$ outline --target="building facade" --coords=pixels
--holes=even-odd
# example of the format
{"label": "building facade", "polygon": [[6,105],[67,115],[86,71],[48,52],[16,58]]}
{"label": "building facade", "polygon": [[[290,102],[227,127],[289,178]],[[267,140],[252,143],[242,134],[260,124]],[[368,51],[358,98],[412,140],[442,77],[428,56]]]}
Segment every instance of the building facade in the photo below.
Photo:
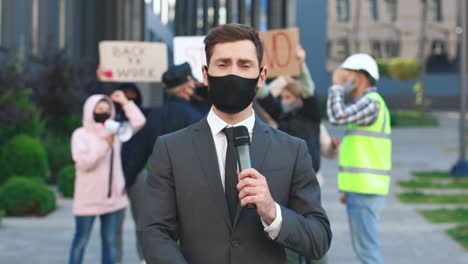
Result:
{"label": "building facade", "polygon": [[425,21],[423,15],[423,1],[419,0],[327,0],[327,33],[327,70],[335,69],[349,54],[361,52],[369,53],[377,58],[390,58],[395,57],[418,58],[420,49],[420,42],[423,38],[422,33],[424,26],[426,32],[424,50],[424,58],[428,64],[426,69],[430,72],[455,71],[454,65],[457,59],[458,49],[458,35],[456,30],[459,24],[458,18],[459,0],[427,0],[427,16]]}
{"label": "building facade", "polygon": [[[367,52],[379,57],[389,57],[396,56],[418,58],[421,14],[420,0],[312,0],[297,0],[296,24],[300,30],[301,42],[307,52],[307,61],[319,95],[325,96],[331,84],[331,71],[349,54],[356,52]],[[459,104],[460,85],[458,69],[458,38],[456,34],[460,16],[465,14],[458,8],[460,0],[445,0],[441,1],[427,0],[429,5],[426,28],[425,60],[428,72],[425,76],[426,94],[432,103],[430,108],[437,109],[457,109]],[[385,98],[391,108],[408,108],[414,106],[414,94],[411,88],[415,82],[404,83],[388,78],[382,78],[378,83],[379,91]],[[358,34],[352,33],[356,27]],[[399,34],[397,28],[401,30]]]}

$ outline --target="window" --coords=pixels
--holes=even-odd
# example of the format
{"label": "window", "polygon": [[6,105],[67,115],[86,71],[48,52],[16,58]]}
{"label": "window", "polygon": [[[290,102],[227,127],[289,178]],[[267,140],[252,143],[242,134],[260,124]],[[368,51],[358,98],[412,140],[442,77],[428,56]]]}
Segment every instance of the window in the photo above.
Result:
{"label": "window", "polygon": [[350,49],[349,40],[345,38],[341,39],[339,39],[336,44],[337,48],[336,53],[338,61],[344,61],[350,54]]}
{"label": "window", "polygon": [[447,45],[446,41],[442,40],[435,40],[432,42],[431,49],[431,55],[442,56],[440,55],[445,55],[448,53],[447,50]]}
{"label": "window", "polygon": [[442,0],[433,0],[432,2],[432,6],[433,12],[432,12],[434,16],[434,20],[438,22],[442,22],[443,20],[443,19]]}
{"label": "window", "polygon": [[376,58],[381,58],[382,56],[382,52],[381,45],[380,41],[376,40],[372,41],[371,42],[371,55]]}
{"label": "window", "polygon": [[379,19],[378,12],[378,5],[377,0],[369,0],[370,13],[373,20],[376,21]]}
{"label": "window", "polygon": [[392,20],[392,22],[396,21],[397,17],[398,6],[397,5],[397,0],[386,0],[388,16],[389,16],[391,22]]}
{"label": "window", "polygon": [[336,5],[337,21],[340,22],[345,22],[349,21],[350,17],[350,4],[349,0],[337,0]]}
{"label": "window", "polygon": [[400,48],[400,42],[396,40],[387,40],[385,43],[385,49],[386,57],[397,57],[399,56]]}

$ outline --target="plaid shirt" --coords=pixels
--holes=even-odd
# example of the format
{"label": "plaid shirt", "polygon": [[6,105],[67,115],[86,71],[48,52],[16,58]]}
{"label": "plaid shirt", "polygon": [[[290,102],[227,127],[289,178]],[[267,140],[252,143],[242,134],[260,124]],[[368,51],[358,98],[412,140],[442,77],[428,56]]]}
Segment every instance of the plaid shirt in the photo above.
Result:
{"label": "plaid shirt", "polygon": [[376,92],[378,88],[374,87],[369,88],[363,95],[355,100],[350,105],[345,105],[344,100],[344,92],[345,88],[341,85],[333,85],[329,90],[327,105],[327,111],[330,123],[337,125],[354,124],[362,126],[368,126],[373,124],[377,120],[379,112],[379,105],[377,101],[366,97],[364,95],[370,92]]}

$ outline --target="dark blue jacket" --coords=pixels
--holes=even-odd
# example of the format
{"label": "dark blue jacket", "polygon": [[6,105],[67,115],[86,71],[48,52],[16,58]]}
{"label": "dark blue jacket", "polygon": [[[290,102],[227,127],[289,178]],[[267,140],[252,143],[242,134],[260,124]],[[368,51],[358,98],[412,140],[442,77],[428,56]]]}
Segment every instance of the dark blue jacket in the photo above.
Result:
{"label": "dark blue jacket", "polygon": [[159,136],[177,131],[197,122],[203,118],[203,115],[199,112],[195,110],[189,102],[178,97],[168,96],[162,106],[157,108],[153,108],[150,115],[147,117],[146,124],[132,139],[132,148],[125,151],[127,158],[123,158],[123,168],[126,179],[126,186],[129,187],[135,182],[137,176],[144,167],[148,159],[152,153],[154,144]]}

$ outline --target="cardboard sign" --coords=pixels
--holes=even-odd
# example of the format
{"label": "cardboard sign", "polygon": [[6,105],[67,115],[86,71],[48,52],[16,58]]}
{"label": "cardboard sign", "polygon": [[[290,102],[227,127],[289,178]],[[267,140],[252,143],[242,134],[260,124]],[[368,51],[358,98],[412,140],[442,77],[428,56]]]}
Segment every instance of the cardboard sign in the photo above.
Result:
{"label": "cardboard sign", "polygon": [[98,70],[98,76],[101,81],[116,82],[160,82],[162,74],[166,71],[168,66],[167,59],[167,47],[165,43],[147,42],[125,41],[100,41],[99,46],[100,67]]}
{"label": "cardboard sign", "polygon": [[299,44],[299,30],[296,28],[290,28],[288,29],[272,30],[264,32],[260,32],[260,37],[264,46],[264,57],[261,65],[266,65],[268,69],[268,77],[276,77],[282,75],[287,75],[298,76],[300,73],[300,66],[296,56],[296,51]]}
{"label": "cardboard sign", "polygon": [[203,81],[202,69],[203,65],[206,65],[205,47],[203,41],[205,37],[203,36],[191,36],[187,37],[174,37],[173,45],[174,51],[174,64],[177,65],[187,62],[191,65],[192,73],[198,81]]}

